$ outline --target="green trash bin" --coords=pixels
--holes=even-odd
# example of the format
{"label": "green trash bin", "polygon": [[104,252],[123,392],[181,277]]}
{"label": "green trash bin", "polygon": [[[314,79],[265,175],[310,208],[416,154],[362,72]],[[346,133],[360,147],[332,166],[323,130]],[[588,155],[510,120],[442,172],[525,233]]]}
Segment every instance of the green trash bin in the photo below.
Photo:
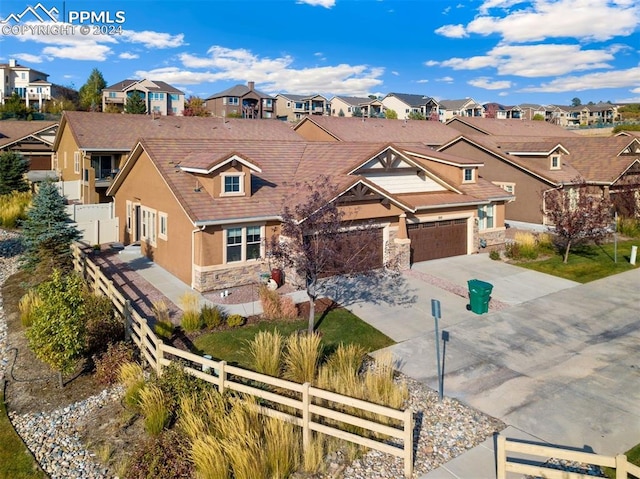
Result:
{"label": "green trash bin", "polygon": [[486,282],[476,279],[468,280],[469,295],[470,303],[467,308],[477,314],[487,313],[489,308],[488,307],[493,286],[491,283]]}

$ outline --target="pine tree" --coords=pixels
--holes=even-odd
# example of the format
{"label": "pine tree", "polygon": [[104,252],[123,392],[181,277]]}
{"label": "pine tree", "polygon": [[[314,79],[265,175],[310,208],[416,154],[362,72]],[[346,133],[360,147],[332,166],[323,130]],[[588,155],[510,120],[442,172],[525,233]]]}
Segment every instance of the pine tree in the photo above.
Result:
{"label": "pine tree", "polygon": [[70,247],[71,243],[80,239],[81,235],[66,213],[64,200],[53,183],[48,182],[41,185],[40,189],[33,199],[33,205],[27,214],[27,218],[24,222],[22,240],[25,249],[22,259],[21,268],[28,271],[44,268],[44,273],[48,275],[51,270],[55,268],[66,270],[71,268],[71,252]]}
{"label": "pine tree", "polygon": [[134,114],[146,114],[147,110],[145,102],[140,93],[135,91],[128,96],[124,109],[125,113]]}
{"label": "pine tree", "polygon": [[14,191],[23,192],[29,190],[29,186],[24,174],[29,170],[29,161],[25,159],[18,153],[11,151],[0,153],[0,195],[10,194]]}
{"label": "pine tree", "polygon": [[102,91],[107,85],[102,74],[98,69],[94,68],[91,73],[86,83],[79,89],[80,105],[83,110],[99,111],[99,107],[102,103]]}

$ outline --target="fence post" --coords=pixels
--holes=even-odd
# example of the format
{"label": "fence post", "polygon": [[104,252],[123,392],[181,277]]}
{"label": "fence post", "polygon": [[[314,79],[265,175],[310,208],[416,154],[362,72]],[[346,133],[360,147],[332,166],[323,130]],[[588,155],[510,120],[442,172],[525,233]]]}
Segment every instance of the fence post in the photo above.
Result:
{"label": "fence post", "polygon": [[506,454],[506,439],[504,436],[498,435],[497,439],[496,462],[496,475],[497,479],[506,479],[506,463],[507,459]]}
{"label": "fence post", "polygon": [[225,361],[220,361],[219,365],[220,365],[218,376],[218,384],[219,392],[220,394],[224,393],[225,388],[226,374],[227,376],[226,368],[227,362]]}
{"label": "fence post", "polygon": [[414,461],[413,434],[414,425],[413,416],[413,411],[410,409],[405,410],[404,427],[404,445],[403,443],[404,451],[404,473],[406,478],[411,478],[413,474],[413,459]]}
{"label": "fence post", "polygon": [[616,468],[616,476],[615,474],[616,479],[627,479],[628,476],[627,459],[626,455],[620,454],[615,456]]}
{"label": "fence post", "polygon": [[302,385],[302,424],[303,446],[303,450],[305,453],[309,450],[311,443],[310,415],[310,395],[309,391],[310,387],[310,383],[306,382]]}
{"label": "fence post", "polygon": [[126,299],[124,305],[124,325],[125,341],[130,343],[131,339],[132,321],[131,305],[131,301],[128,299]]}

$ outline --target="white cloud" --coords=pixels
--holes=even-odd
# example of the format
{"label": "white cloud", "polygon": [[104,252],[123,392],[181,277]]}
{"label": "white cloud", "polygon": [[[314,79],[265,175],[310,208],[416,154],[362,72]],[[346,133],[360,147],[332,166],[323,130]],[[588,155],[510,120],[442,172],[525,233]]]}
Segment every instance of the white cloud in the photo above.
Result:
{"label": "white cloud", "polygon": [[523,2],[523,0],[486,0],[478,9],[481,14],[487,14],[489,9],[495,8],[499,8],[506,9],[512,6]]}
{"label": "white cloud", "polygon": [[19,54],[14,54],[11,56],[17,59],[17,60],[21,60],[28,63],[41,63],[45,60],[41,57],[43,56],[28,54],[30,53],[17,53]]}
{"label": "white cloud", "polygon": [[449,83],[453,83],[454,79],[455,78],[448,76],[444,76],[446,77],[443,77],[436,79],[436,81],[441,82]]}
{"label": "white cloud", "polygon": [[589,90],[593,89],[637,87],[640,76],[640,67],[636,67],[625,70],[591,73],[580,76],[574,76],[560,77],[540,85],[523,88],[521,92],[543,92],[548,93]]}
{"label": "white cloud", "polygon": [[424,65],[428,67],[437,66],[441,65],[440,64],[440,62],[432,60],[430,60],[425,62],[424,61]]}
{"label": "white cloud", "polygon": [[381,77],[384,72],[384,68],[365,65],[357,65],[341,64],[330,66],[299,68],[294,67],[294,58],[288,55],[276,58],[259,57],[246,49],[231,49],[217,45],[209,48],[207,57],[201,57],[186,53],[179,56],[185,69],[176,67],[161,68],[150,71],[138,71],[135,76],[162,80],[172,84],[185,85],[221,81],[236,81],[240,82],[255,81],[259,88],[267,92],[287,91],[302,94],[322,92],[355,96],[367,94],[383,83]]}
{"label": "white cloud", "polygon": [[127,52],[124,52],[119,55],[119,58],[124,59],[138,59],[140,55],[136,54]]}
{"label": "white cloud", "polygon": [[336,5],[335,4],[335,0],[298,0],[297,3],[300,4],[307,4],[313,6],[321,6],[327,8],[331,8]]}
{"label": "white cloud", "polygon": [[391,71],[391,74],[395,76],[400,76],[400,73],[396,71]]}
{"label": "white cloud", "polygon": [[421,80],[417,80],[416,83],[422,84],[427,83],[430,81],[427,79],[419,79]]}
{"label": "white cloud", "polygon": [[502,91],[504,92],[500,92],[499,91],[498,96],[503,97],[510,95],[508,94],[510,93],[506,92]]}
{"label": "white cloud", "polygon": [[614,60],[614,54],[623,47],[615,45],[603,50],[582,50],[579,45],[539,44],[522,46],[501,45],[492,49],[484,56],[478,56],[466,58],[453,58],[440,62],[441,66],[451,67],[455,70],[472,70],[490,67],[495,68],[500,75],[514,75],[522,77],[537,77],[563,75],[567,73],[598,69],[610,69]]}
{"label": "white cloud", "polygon": [[185,45],[184,38],[184,34],[171,35],[167,33],[151,31],[138,31],[124,30],[119,37],[124,41],[134,43],[142,43],[146,48],[155,49],[173,48]]}
{"label": "white cloud", "polygon": [[467,83],[472,86],[489,90],[509,89],[512,85],[512,81],[493,81],[486,77],[481,77],[468,81]]}
{"label": "white cloud", "polygon": [[43,49],[42,53],[46,55],[59,58],[78,60],[105,61],[111,52],[110,48],[104,45],[87,43],[83,45],[61,46],[48,46]]}
{"label": "white cloud", "polygon": [[455,25],[445,25],[435,30],[435,33],[449,38],[462,38],[468,36],[464,26],[460,24]]}
{"label": "white cloud", "polygon": [[[529,7],[514,11],[503,17],[489,16],[478,16],[465,27],[460,26],[467,34],[474,33],[486,36],[499,34],[505,42],[524,42],[539,41],[550,38],[569,37],[584,40],[604,41],[617,36],[630,35],[640,24],[640,5],[627,0],[615,2],[604,0],[537,0]],[[485,2],[491,4],[505,3],[497,0]],[[437,31],[451,26],[445,26]]]}

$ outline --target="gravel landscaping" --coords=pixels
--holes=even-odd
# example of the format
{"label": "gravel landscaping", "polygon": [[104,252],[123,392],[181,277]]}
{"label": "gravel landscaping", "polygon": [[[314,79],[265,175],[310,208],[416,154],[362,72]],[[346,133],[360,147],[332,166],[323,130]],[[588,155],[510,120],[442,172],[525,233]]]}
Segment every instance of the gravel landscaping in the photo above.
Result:
{"label": "gravel landscaping", "polygon": [[[16,429],[45,471],[53,478],[99,478],[116,477],[114,473],[99,462],[86,444],[91,441],[78,432],[76,425],[106,409],[110,405],[119,404],[121,393],[119,388],[108,390],[96,390],[93,395],[54,409],[18,413],[10,410],[10,418]],[[434,469],[480,443],[505,427],[503,423],[450,398],[439,401],[437,392],[410,378],[401,378],[407,382],[410,395],[408,406],[415,411],[416,424],[415,435],[415,478]],[[361,479],[403,478],[403,464],[401,460],[385,454],[372,451],[348,465],[339,452],[327,457],[328,471],[322,478],[337,477]],[[0,285],[17,270],[17,260],[15,234],[0,230]],[[14,360],[7,339],[7,328],[0,295],[0,381],[7,373],[7,367]],[[142,298],[145,291],[155,290],[143,280],[135,277],[135,272],[127,271],[119,273]],[[112,261],[110,266],[115,268],[117,261]]]}

